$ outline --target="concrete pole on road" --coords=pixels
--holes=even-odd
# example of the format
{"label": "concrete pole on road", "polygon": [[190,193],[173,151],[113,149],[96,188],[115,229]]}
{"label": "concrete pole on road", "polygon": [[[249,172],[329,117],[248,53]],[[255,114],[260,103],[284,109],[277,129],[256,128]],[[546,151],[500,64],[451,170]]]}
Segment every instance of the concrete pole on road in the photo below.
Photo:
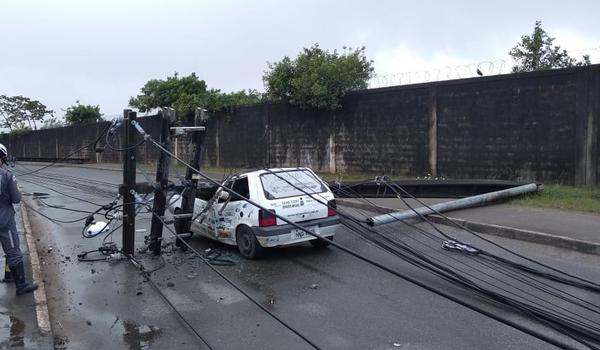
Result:
{"label": "concrete pole on road", "polygon": [[123,146],[125,154],[123,168],[123,199],[124,207],[122,239],[123,251],[125,255],[133,255],[135,244],[135,197],[133,192],[136,185],[136,167],[137,147],[131,147],[134,145],[136,132],[131,122],[137,120],[137,113],[127,109],[124,112]]}
{"label": "concrete pole on road", "polygon": [[[192,170],[189,167],[186,172],[186,185],[189,186],[182,197],[182,214],[193,214],[199,176]],[[192,140],[193,148],[190,161],[190,165],[196,169],[200,169],[201,147],[203,140],[203,131],[195,130],[192,135]],[[208,118],[207,110],[201,108],[197,108],[195,114],[195,118],[194,122],[195,126],[204,126]],[[177,233],[179,234],[183,232],[191,232],[191,218],[184,218],[178,223],[180,229]],[[176,242],[176,246],[181,247],[185,247],[178,239]]]}
{"label": "concrete pole on road", "polygon": [[447,202],[439,203],[429,206],[413,208],[413,209],[396,212],[374,216],[367,219],[367,224],[371,226],[376,226],[419,217],[442,212],[467,208],[499,200],[537,191],[540,189],[536,183],[532,183],[507,189],[459,199]]}
{"label": "concrete pole on road", "polygon": [[[155,255],[160,255],[162,242],[163,221],[159,217],[164,216],[166,204],[166,190],[168,185],[170,161],[171,156],[164,152],[160,152],[157,168],[156,177],[156,187],[154,193],[154,201],[153,206],[156,216],[152,215],[151,229],[149,243],[149,249]],[[172,144],[171,139],[172,135],[171,128],[174,124],[176,119],[176,114],[174,109],[170,108],[163,108],[161,112],[161,129],[160,142],[163,147],[170,150]]]}

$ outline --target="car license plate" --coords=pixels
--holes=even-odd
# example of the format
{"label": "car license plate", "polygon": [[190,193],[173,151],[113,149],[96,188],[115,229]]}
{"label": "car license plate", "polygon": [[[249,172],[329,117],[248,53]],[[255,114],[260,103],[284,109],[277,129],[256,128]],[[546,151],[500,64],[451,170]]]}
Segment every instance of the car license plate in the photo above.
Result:
{"label": "car license plate", "polygon": [[[303,230],[299,229],[294,229],[291,231],[292,235],[292,240],[294,240],[307,237],[312,236]],[[313,226],[306,228],[310,231],[318,235],[320,234],[319,226]]]}

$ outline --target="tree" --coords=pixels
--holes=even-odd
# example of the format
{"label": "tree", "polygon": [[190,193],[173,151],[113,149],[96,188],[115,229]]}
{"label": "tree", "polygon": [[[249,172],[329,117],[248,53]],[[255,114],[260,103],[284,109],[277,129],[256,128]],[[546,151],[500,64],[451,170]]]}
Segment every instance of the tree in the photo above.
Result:
{"label": "tree", "polygon": [[7,128],[12,132],[14,130],[28,128],[37,130],[37,122],[41,122],[46,116],[54,114],[52,110],[47,109],[47,107],[39,101],[22,96],[12,96],[0,95],[0,116],[1,114],[3,119],[0,123],[0,127]]}
{"label": "tree", "polygon": [[99,122],[103,120],[99,105],[83,105],[77,100],[75,105],[72,105],[65,110],[65,120],[68,125],[81,124],[86,123]]}
{"label": "tree", "polygon": [[62,120],[56,117],[53,116],[43,121],[43,126],[42,124],[41,129],[49,129],[53,128],[64,127],[65,125],[64,120]]}
{"label": "tree", "polygon": [[20,116],[18,116],[16,106],[16,102],[13,97],[11,97],[4,95],[0,95],[0,113],[3,119],[1,123],[2,128],[8,128],[11,133],[15,125]]}
{"label": "tree", "polygon": [[245,104],[251,104],[260,102],[262,97],[261,94],[254,90],[243,90],[236,92],[228,93],[224,93],[217,89],[208,89],[204,80],[200,80],[194,72],[181,78],[176,72],[173,76],[169,76],[166,80],[158,79],[154,79],[147,82],[141,89],[141,94],[135,97],[130,98],[129,105],[140,110],[141,112],[145,112],[155,108],[166,107],[173,107],[177,112],[179,122],[189,120],[193,117],[195,109],[199,107],[205,108],[211,111],[217,111]]}
{"label": "tree", "polygon": [[321,109],[334,109],[339,108],[341,98],[349,91],[367,88],[369,79],[373,76],[373,62],[368,60],[365,55],[365,47],[357,49],[343,47],[344,53],[338,53],[335,49],[332,53],[315,45],[309,48],[304,48],[294,60],[286,56],[280,62],[268,63],[268,68],[263,77],[266,88],[267,97],[271,100],[278,101],[284,101],[303,107],[313,107]]}
{"label": "tree", "polygon": [[589,55],[584,55],[581,61],[577,61],[577,59],[570,57],[567,51],[562,49],[558,46],[553,44],[555,38],[549,36],[542,27],[541,21],[536,21],[534,30],[531,36],[527,35],[522,36],[520,41],[516,46],[512,48],[509,54],[517,63],[512,69],[513,73],[544,70],[558,68],[566,68],[575,66],[590,65]]}
{"label": "tree", "polygon": [[24,104],[26,112],[26,118],[28,122],[30,129],[33,122],[34,130],[37,130],[37,122],[43,122],[44,118],[48,115],[53,116],[53,111],[47,109],[47,107],[40,102],[36,100],[27,100]]}

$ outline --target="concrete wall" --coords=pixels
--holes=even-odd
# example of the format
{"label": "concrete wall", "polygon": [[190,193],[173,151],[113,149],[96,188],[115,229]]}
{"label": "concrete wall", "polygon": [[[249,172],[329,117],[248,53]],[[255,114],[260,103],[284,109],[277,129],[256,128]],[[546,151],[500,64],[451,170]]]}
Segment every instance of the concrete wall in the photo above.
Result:
{"label": "concrete wall", "polygon": [[[414,176],[432,175],[453,178],[487,178],[585,184],[597,184],[600,177],[598,145],[598,130],[600,65],[588,67],[458,80],[369,90],[351,93],[345,97],[342,109],[332,112],[305,110],[281,104],[244,107],[231,114],[217,115],[215,119],[219,121],[218,134],[209,139],[219,139],[219,144],[207,141],[207,147],[220,154],[219,163],[214,156],[209,163],[222,166],[255,167],[267,164],[274,166],[306,165],[322,171],[339,172],[360,172]],[[246,132],[240,137],[237,121],[243,123]],[[228,123],[235,126],[222,128]]]}
{"label": "concrete wall", "polygon": [[[242,168],[292,166],[309,166],[320,171],[420,176],[430,175],[454,178],[486,178],[551,182],[585,185],[599,184],[600,175],[599,132],[600,64],[587,67],[508,75],[475,78],[368,90],[350,93],[342,100],[343,108],[335,111],[318,111],[281,104],[267,104],[241,107],[233,111],[216,113],[207,126],[203,156],[204,164],[223,167]],[[102,131],[103,124],[40,131],[19,138],[1,139],[16,156],[35,157],[61,157],[91,140]],[[106,152],[97,159],[88,151],[81,151],[78,156],[95,161],[119,161],[119,152]],[[146,128],[154,135],[158,135],[159,118],[148,118]],[[142,160],[153,161],[156,157],[156,151],[147,146],[141,152]],[[185,141],[180,141],[177,150],[180,155],[186,155]]]}
{"label": "concrete wall", "polygon": [[[55,160],[67,157],[73,160],[83,160],[87,162],[122,162],[122,152],[114,151],[107,146],[105,136],[99,140],[98,145],[106,149],[101,153],[96,153],[93,147],[86,147],[97,139],[110,124],[110,122],[102,122],[100,123],[92,123],[73,126],[32,131],[24,135],[14,136],[7,134],[0,135],[0,142],[8,147],[10,154],[15,157],[36,160]],[[158,139],[160,134],[160,120],[155,117],[140,117],[139,121],[146,131]],[[139,148],[139,161],[146,162],[151,162],[157,159],[158,151],[151,145],[145,144]],[[122,148],[121,139],[122,141],[121,131],[109,139],[113,148]]]}

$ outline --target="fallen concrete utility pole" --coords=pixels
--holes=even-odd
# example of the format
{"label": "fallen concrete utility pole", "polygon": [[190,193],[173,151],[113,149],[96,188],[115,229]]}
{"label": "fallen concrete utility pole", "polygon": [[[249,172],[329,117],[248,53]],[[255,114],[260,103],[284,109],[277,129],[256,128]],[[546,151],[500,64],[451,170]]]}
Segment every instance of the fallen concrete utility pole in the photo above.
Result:
{"label": "fallen concrete utility pole", "polygon": [[[164,215],[166,207],[166,191],[168,184],[170,161],[170,157],[166,152],[161,152],[159,156],[156,175],[156,187],[154,193],[154,198],[153,207],[156,215],[152,215],[151,228],[151,232],[149,237],[148,248],[153,254],[158,256],[161,252],[162,240],[163,222],[161,218]],[[160,111],[161,121],[161,128],[160,141],[163,147],[170,150],[172,144],[171,140],[172,136],[171,127],[176,123],[176,113],[174,109],[166,107]]]}
{"label": "fallen concrete utility pole", "polygon": [[393,222],[415,218],[439,212],[443,212],[471,207],[498,200],[538,191],[538,185],[534,183],[507,189],[464,198],[456,200],[432,205],[428,207],[419,207],[412,210],[407,210],[375,216],[367,219],[367,224],[371,226],[376,226]]}

